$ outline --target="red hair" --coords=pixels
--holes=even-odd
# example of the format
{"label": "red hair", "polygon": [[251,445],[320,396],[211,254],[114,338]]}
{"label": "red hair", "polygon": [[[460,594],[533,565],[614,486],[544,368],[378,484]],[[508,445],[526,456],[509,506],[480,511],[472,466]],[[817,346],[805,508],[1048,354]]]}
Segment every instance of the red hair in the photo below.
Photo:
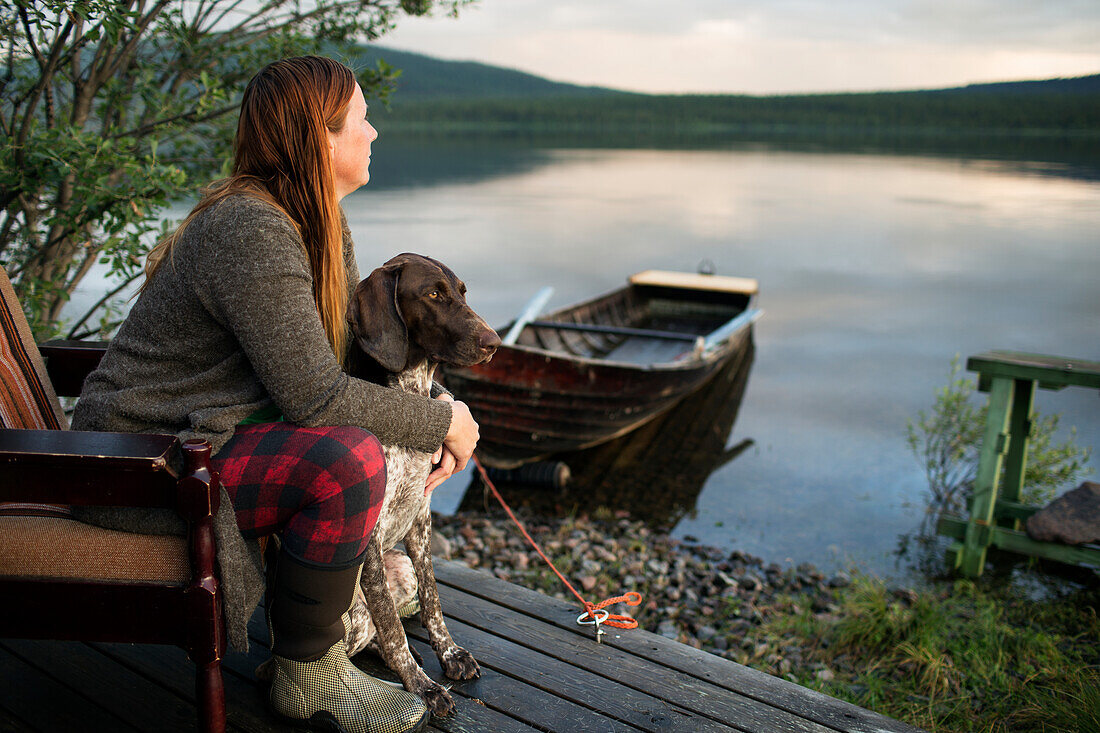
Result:
{"label": "red hair", "polygon": [[146,265],[147,285],[187,227],[200,212],[230,195],[244,193],[269,201],[285,213],[300,234],[311,267],[314,300],[324,329],[338,359],[343,360],[347,344],[345,317],[348,297],[339,205],[336,191],[328,135],[342,130],[356,82],[353,72],[341,63],[323,57],[311,56],[280,60],[265,67],[251,79],[244,92],[235,141],[235,154],[232,175],[206,188],[200,201],[177,229],[150,252]]}

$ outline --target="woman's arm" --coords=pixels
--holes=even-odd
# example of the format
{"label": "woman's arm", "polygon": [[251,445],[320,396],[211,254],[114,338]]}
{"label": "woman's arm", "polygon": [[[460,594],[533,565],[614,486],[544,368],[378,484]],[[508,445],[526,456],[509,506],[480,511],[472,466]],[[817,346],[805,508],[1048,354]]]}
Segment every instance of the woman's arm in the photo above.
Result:
{"label": "woman's arm", "polygon": [[393,390],[347,376],[340,366],[325,335],[313,298],[309,264],[299,237],[286,216],[266,203],[244,197],[235,197],[218,206],[203,229],[201,263],[195,263],[195,286],[212,316],[233,333],[261,383],[288,420],[301,425],[359,425],[373,432],[381,441],[432,452],[447,440],[457,457],[472,451],[471,443],[477,443],[476,422],[462,414],[453,421],[451,404]]}

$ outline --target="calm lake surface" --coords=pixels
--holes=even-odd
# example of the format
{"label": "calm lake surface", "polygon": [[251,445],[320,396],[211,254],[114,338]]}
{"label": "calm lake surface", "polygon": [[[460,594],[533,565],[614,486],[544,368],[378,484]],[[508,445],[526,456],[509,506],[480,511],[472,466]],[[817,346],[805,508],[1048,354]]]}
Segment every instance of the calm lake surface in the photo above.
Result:
{"label": "calm lake surface", "polygon": [[[703,150],[599,149],[535,149],[488,143],[429,147],[385,138],[374,145],[371,184],[344,201],[363,274],[400,251],[422,252],[445,261],[468,283],[470,303],[493,325],[504,325],[541,286],[555,286],[550,309],[616,288],[633,272],[650,268],[693,271],[706,260],[721,274],[758,278],[764,318],[756,324],[756,354],[740,413],[726,444],[752,439],[754,446],[710,475],[691,513],[679,521],[673,533],[781,563],[810,561],[828,570],[855,564],[866,570],[894,576],[897,539],[920,523],[926,484],[921,468],[905,444],[906,421],[932,405],[935,390],[947,383],[951,359],[990,349],[1014,349],[1100,360],[1100,177],[1080,167],[973,158],[789,151],[766,146]],[[1063,426],[1076,426],[1079,443],[1100,449],[1100,400],[1095,392],[1070,390],[1038,394],[1041,412],[1063,412]],[[436,492],[433,506],[446,514],[455,511],[469,481],[458,476]]]}
{"label": "calm lake surface", "polygon": [[[371,184],[345,201],[362,271],[401,251],[425,252],[446,262],[468,283],[470,303],[494,325],[504,325],[543,284],[555,286],[552,308],[616,288],[633,272],[649,268],[695,271],[705,259],[721,274],[756,277],[765,314],[756,327],[756,358],[729,445],[750,437],[755,446],[709,476],[692,514],[680,521],[674,534],[780,561],[810,561],[829,568],[855,563],[875,572],[893,573],[897,535],[912,531],[920,520],[926,479],[905,443],[906,421],[931,405],[935,390],[947,382],[951,359],[990,349],[1014,349],[1100,359],[1100,181],[1074,176],[1073,169],[990,160],[753,149],[702,150],[516,149],[494,145],[427,149],[397,144],[387,148],[385,136],[375,144]],[[1063,425],[1076,425],[1080,443],[1100,447],[1100,400],[1094,391],[1040,392],[1039,410],[1064,412]],[[459,478],[437,492],[436,509],[452,512],[468,482]]]}

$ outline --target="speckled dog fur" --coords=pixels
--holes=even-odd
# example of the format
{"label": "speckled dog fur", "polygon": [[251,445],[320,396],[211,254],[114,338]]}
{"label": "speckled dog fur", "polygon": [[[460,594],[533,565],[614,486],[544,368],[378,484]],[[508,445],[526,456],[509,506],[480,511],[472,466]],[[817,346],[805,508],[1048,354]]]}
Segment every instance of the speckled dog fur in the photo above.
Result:
{"label": "speckled dog fur", "polygon": [[[431,455],[409,448],[383,445],[387,469],[387,486],[382,507],[366,553],[360,590],[350,612],[351,627],[344,639],[350,656],[370,643],[398,675],[407,689],[421,696],[435,715],[447,715],[455,706],[447,691],[423,672],[411,653],[393,598],[405,596],[397,585],[411,586],[411,579],[402,577],[402,563],[389,550],[402,540],[414,570],[422,620],[445,674],[452,679],[469,679],[479,675],[479,667],[470,653],[456,644],[445,627],[432,565],[430,497],[425,496],[426,481],[431,469]],[[500,342],[496,333],[465,304],[465,286],[447,267],[430,258],[406,254],[390,260],[360,284],[349,307],[349,323],[358,348],[349,359],[348,372],[408,392],[429,396],[436,367],[440,362],[464,366],[488,360]]]}

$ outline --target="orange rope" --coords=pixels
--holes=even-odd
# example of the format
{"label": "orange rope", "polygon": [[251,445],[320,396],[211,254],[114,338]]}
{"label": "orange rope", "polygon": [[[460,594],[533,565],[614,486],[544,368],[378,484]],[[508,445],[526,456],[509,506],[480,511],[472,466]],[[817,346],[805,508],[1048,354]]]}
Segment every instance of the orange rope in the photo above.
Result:
{"label": "orange rope", "polygon": [[[586,611],[578,619],[578,623],[596,623],[595,612],[617,603],[624,602],[631,606],[639,606],[642,600],[641,594],[635,591],[630,591],[623,595],[606,599],[597,604],[593,604],[584,599],[569,581],[558,570],[517,518],[492,482],[476,455],[473,460],[483,480],[498,501],[526,539],[551,569],[580,602]],[[629,616],[618,614],[608,614],[606,619],[599,621],[600,624],[626,629],[636,628],[638,624],[637,620]],[[588,621],[582,621],[587,615]]]}

